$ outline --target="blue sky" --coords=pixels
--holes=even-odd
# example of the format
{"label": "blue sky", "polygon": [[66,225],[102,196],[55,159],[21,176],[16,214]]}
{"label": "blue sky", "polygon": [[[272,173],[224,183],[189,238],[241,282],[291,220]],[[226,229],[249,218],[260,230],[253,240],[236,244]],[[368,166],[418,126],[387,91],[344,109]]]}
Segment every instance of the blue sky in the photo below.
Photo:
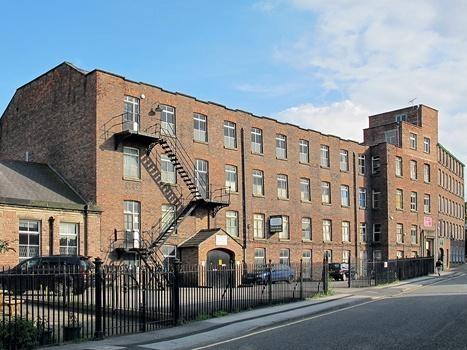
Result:
{"label": "blue sky", "polygon": [[1,25],[2,41],[6,49],[0,57],[2,70],[0,109],[4,108],[16,88],[61,62],[67,60],[84,69],[100,68],[120,74],[135,80],[148,82],[170,89],[262,114],[269,114],[310,99],[325,101],[328,97],[313,84],[311,75],[303,76],[296,68],[282,64],[274,56],[274,47],[296,35],[313,20],[313,15],[288,6],[281,11],[265,12],[251,1],[47,1],[20,1],[5,2],[2,12],[7,15]]}
{"label": "blue sky", "polygon": [[374,3],[363,0],[208,0],[98,1],[16,0],[3,2],[0,32],[2,42],[0,90],[0,110],[4,109],[16,88],[60,63],[67,60],[86,70],[99,68],[120,74],[137,81],[143,81],[261,115],[266,115],[321,131],[357,140],[362,140],[362,128],[367,127],[367,115],[408,106],[411,99],[438,109],[440,113],[440,142],[467,164],[467,107],[467,22],[464,17],[467,12],[467,1],[451,0],[448,6],[437,0],[382,0]]}

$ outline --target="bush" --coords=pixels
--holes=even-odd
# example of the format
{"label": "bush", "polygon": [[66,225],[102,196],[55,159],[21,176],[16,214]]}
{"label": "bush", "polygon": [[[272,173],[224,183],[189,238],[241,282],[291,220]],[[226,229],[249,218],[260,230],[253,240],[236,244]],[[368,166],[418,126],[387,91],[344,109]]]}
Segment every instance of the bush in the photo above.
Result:
{"label": "bush", "polygon": [[14,318],[7,322],[0,324],[0,342],[3,349],[31,349],[38,345],[38,330],[35,326],[33,321],[29,320],[25,320],[20,318]]}

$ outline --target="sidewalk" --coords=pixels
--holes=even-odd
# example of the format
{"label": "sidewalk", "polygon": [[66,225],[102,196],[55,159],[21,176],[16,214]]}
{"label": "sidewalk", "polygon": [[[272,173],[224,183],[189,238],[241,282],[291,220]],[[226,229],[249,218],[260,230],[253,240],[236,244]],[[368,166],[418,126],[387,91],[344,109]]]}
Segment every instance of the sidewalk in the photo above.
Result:
{"label": "sidewalk", "polygon": [[[436,274],[382,286],[362,288],[334,288],[336,295],[315,299],[311,299],[293,303],[284,304],[241,312],[217,318],[193,322],[184,325],[142,333],[113,337],[98,341],[89,341],[52,347],[53,349],[68,350],[86,350],[90,349],[115,350],[132,348],[137,349],[139,344],[157,343],[157,349],[170,349],[190,348],[190,343],[195,336],[200,341],[207,339],[212,342],[217,339],[221,339],[229,333],[242,332],[309,316],[325,312],[329,312],[365,302],[373,299],[395,294],[436,282],[440,279],[456,274],[455,270],[443,272],[441,278]],[[405,289],[406,284],[411,286]]]}

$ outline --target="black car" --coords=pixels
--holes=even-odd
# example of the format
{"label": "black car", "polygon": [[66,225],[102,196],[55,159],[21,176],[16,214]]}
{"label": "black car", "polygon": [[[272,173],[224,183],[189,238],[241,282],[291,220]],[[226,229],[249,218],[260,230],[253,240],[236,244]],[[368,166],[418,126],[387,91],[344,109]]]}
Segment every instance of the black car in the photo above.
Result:
{"label": "black car", "polygon": [[7,290],[15,294],[21,294],[29,290],[47,290],[59,295],[64,295],[70,292],[74,294],[82,294],[89,287],[91,282],[90,273],[93,266],[89,258],[81,256],[59,255],[34,257],[21,262],[13,268],[0,272],[0,283],[3,290]]}
{"label": "black car", "polygon": [[348,279],[350,277],[353,279],[357,278],[356,277],[356,273],[353,267],[350,267],[350,271],[349,268],[349,264],[345,263],[329,263],[328,268],[329,266],[329,276],[333,278],[335,280],[340,280],[344,281]]}

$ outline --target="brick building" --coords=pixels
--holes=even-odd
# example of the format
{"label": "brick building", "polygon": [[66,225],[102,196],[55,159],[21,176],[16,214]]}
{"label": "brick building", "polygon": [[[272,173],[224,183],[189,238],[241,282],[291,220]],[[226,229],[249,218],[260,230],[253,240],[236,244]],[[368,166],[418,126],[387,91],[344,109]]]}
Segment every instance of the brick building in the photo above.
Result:
{"label": "brick building", "polygon": [[32,161],[50,165],[91,205],[100,211],[99,227],[87,235],[88,254],[107,258],[109,262],[130,263],[139,259],[162,259],[176,256],[189,263],[224,263],[230,260],[262,263],[270,259],[275,262],[321,261],[326,251],[334,261],[356,261],[430,255],[442,256],[446,263],[463,254],[464,240],[464,212],[463,165],[438,143],[437,110],[421,105],[369,117],[369,128],[364,130],[364,142],[360,143],[270,119],[177,93],[100,70],[86,72],[67,63],[63,63],[18,89],[0,120],[0,158]]}

